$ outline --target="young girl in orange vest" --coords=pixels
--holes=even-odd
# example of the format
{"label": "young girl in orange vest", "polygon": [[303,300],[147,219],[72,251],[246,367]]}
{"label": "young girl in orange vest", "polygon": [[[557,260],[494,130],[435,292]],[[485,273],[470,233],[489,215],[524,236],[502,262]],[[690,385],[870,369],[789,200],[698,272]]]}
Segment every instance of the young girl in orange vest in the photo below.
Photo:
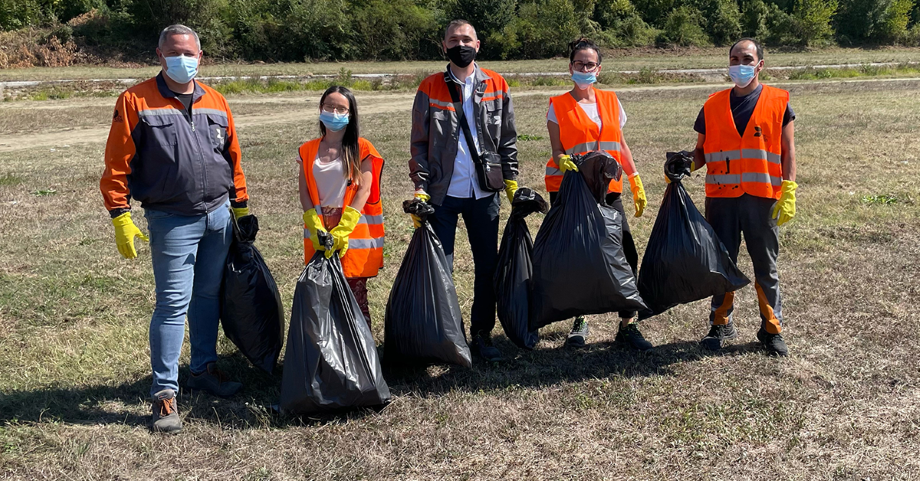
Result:
{"label": "young girl in orange vest", "polygon": [[[570,92],[551,98],[547,119],[547,124],[553,156],[546,164],[545,184],[554,204],[564,171],[578,169],[568,156],[598,150],[606,151],[619,162],[630,182],[637,217],[641,216],[646,205],[646,196],[631,153],[623,137],[621,129],[626,121],[626,116],[614,92],[593,87],[601,70],[601,55],[597,46],[590,40],[582,38],[570,43],[570,61],[569,70],[575,86]],[[619,211],[623,219],[623,246],[627,260],[635,275],[637,267],[638,256],[625,215],[621,198],[622,184],[621,180],[611,181],[606,199],[607,204]],[[620,311],[621,320],[616,339],[640,350],[649,350],[653,346],[644,338],[634,323],[635,311]],[[588,332],[588,326],[583,316],[579,316],[575,321],[566,343],[573,346],[584,346]]]}
{"label": "young girl in orange vest", "polygon": [[[383,264],[384,229],[379,182],[384,161],[372,144],[359,136],[358,110],[355,98],[347,88],[332,85],[320,98],[320,137],[304,143],[299,149],[300,178],[299,182],[300,200],[303,208],[305,264],[309,262],[317,250],[324,251],[327,259],[336,253],[340,255],[344,273],[369,326],[371,322],[368,307],[366,282],[369,277],[375,277]],[[333,237],[333,246],[329,250],[319,242],[318,232],[326,232]]]}

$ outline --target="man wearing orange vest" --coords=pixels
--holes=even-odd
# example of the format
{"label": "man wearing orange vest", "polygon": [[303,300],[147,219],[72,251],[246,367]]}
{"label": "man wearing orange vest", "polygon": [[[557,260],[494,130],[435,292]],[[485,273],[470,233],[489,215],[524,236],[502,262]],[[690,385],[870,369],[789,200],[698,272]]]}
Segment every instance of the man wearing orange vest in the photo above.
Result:
{"label": "man wearing orange vest", "polygon": [[471,351],[487,361],[500,361],[503,355],[491,344],[491,332],[495,325],[496,299],[493,287],[493,278],[498,256],[500,190],[504,190],[510,202],[517,188],[517,153],[514,114],[507,82],[498,73],[480,68],[474,61],[480,45],[475,29],[466,20],[454,20],[447,26],[442,45],[450,62],[444,72],[431,75],[420,84],[414,102],[412,116],[410,176],[415,186],[415,197],[434,205],[436,212],[428,219],[443,247],[448,260],[452,264],[456,231],[459,217],[463,217],[474,261],[474,299],[471,311],[470,327],[472,338]]}
{"label": "man wearing orange vest", "polygon": [[[764,66],[762,47],[755,40],[746,38],[738,41],[730,49],[730,76],[735,84],[733,88],[712,94],[703,107],[694,127],[699,135],[694,157],[694,169],[706,166],[706,218],[728,250],[732,260],[736,262],[743,234],[754,269],[761,324],[757,338],[771,354],[785,356],[789,353],[782,336],[781,298],[776,264],[779,248],[778,227],[795,217],[796,169],[794,139],[794,113],[788,104],[789,92],[761,84],[758,77]],[[704,347],[714,350],[721,349],[723,341],[738,337],[732,319],[734,292],[712,298],[710,317],[711,329],[701,342]]]}

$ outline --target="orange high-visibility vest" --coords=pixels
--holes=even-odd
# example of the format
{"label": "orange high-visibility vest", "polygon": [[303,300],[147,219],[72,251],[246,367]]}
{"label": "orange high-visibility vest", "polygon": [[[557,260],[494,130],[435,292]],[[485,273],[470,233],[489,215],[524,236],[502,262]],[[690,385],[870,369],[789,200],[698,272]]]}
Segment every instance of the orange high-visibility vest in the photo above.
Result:
{"label": "orange high-visibility vest", "polygon": [[[602,125],[601,130],[588,116],[571,94],[567,93],[551,98],[550,103],[555,112],[560,130],[560,138],[565,153],[569,155],[580,154],[592,151],[603,150],[607,152],[622,165],[622,156],[621,152],[622,138],[619,115],[620,109],[618,99],[615,93],[594,88],[595,96]],[[558,192],[563,176],[552,156],[547,163],[544,180],[548,192]],[[622,178],[610,182],[608,191],[614,193],[622,193]]]}
{"label": "orange high-visibility vest", "polygon": [[[374,277],[383,265],[384,230],[382,204],[380,198],[380,178],[384,161],[372,144],[364,138],[359,138],[359,158],[364,159],[371,157],[373,179],[369,198],[362,209],[358,224],[349,237],[348,248],[345,255],[341,260],[345,276],[349,278]],[[319,205],[319,196],[313,172],[313,167],[321,140],[319,138],[304,143],[299,149],[310,198],[318,213],[322,219],[322,210]],[[305,224],[304,229],[304,259],[307,264],[315,253],[309,231]],[[343,206],[349,206],[358,190],[358,185],[343,178],[343,182],[348,182]],[[331,230],[333,226],[327,226]]]}
{"label": "orange high-visibility vest", "polygon": [[782,175],[782,140],[783,118],[788,104],[789,92],[764,85],[743,136],[739,135],[732,114],[730,104],[730,89],[713,93],[703,106],[706,130],[703,148],[707,167],[706,197],[738,197],[746,193],[758,197],[779,199],[781,195]]}

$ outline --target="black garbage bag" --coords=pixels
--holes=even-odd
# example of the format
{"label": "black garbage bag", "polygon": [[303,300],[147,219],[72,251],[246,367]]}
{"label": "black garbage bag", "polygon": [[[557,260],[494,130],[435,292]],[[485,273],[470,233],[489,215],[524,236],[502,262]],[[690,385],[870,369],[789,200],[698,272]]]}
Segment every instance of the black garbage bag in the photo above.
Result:
{"label": "black garbage bag", "polygon": [[692,152],[669,152],[664,173],[671,181],[667,188],[646,248],[639,273],[638,288],[649,309],[638,312],[641,320],[663,312],[674,306],[722,294],[742,288],[750,282],[730,258],[728,252],[704,217],[697,209],[681,183],[681,179],[690,175],[690,164],[693,160]]}
{"label": "black garbage bag", "polygon": [[581,315],[597,314],[626,310],[642,310],[646,307],[639,295],[632,270],[626,259],[622,244],[622,215],[604,201],[609,180],[620,178],[622,171],[615,159],[605,152],[592,152],[581,156],[573,156],[573,160],[579,168],[579,172],[567,171],[564,175],[556,202],[551,208],[537,234],[533,251],[533,276],[531,329],[537,329],[551,323]]}
{"label": "black garbage bag", "polygon": [[254,241],[259,228],[256,215],[248,215],[233,221],[234,237],[226,260],[222,283],[221,304],[221,322],[225,334],[254,366],[272,373],[282,349],[284,330],[284,315],[279,292],[275,282]]}
{"label": "black garbage bag", "polygon": [[534,349],[539,339],[538,332],[530,328],[530,289],[533,267],[532,262],[533,242],[525,219],[529,214],[537,212],[547,213],[548,207],[546,201],[536,192],[528,188],[520,188],[515,192],[512,204],[512,211],[503,233],[494,280],[494,287],[497,299],[498,317],[507,337],[517,346],[524,349]]}
{"label": "black garbage bag", "polygon": [[[324,252],[318,251],[303,270],[296,285],[282,377],[280,408],[284,411],[299,414],[313,414],[362,407],[380,406],[389,402],[390,392],[384,379],[373,336],[347,283],[338,254],[327,259]],[[331,237],[321,236],[330,249]]]}
{"label": "black garbage bag", "polygon": [[426,364],[432,362],[444,362],[471,367],[470,351],[465,337],[460,308],[451,271],[441,244],[427,220],[427,216],[435,211],[429,204],[416,199],[404,202],[404,211],[419,216],[423,225],[415,230],[391,290],[385,312],[385,330],[384,361],[389,365]]}

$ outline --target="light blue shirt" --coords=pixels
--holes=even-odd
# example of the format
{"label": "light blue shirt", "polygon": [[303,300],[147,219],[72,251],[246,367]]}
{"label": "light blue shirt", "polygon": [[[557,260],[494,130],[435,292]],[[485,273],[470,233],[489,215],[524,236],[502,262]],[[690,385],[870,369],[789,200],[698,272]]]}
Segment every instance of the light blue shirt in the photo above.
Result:
{"label": "light blue shirt", "polygon": [[[471,198],[480,199],[488,196],[493,193],[484,191],[480,188],[478,177],[465,136],[461,130],[458,135],[459,139],[457,154],[455,159],[453,172],[450,181],[447,196],[458,198]],[[479,148],[477,130],[474,113],[474,81],[475,71],[461,83],[450,70],[450,78],[461,87],[463,112],[471,133],[477,153]]]}

